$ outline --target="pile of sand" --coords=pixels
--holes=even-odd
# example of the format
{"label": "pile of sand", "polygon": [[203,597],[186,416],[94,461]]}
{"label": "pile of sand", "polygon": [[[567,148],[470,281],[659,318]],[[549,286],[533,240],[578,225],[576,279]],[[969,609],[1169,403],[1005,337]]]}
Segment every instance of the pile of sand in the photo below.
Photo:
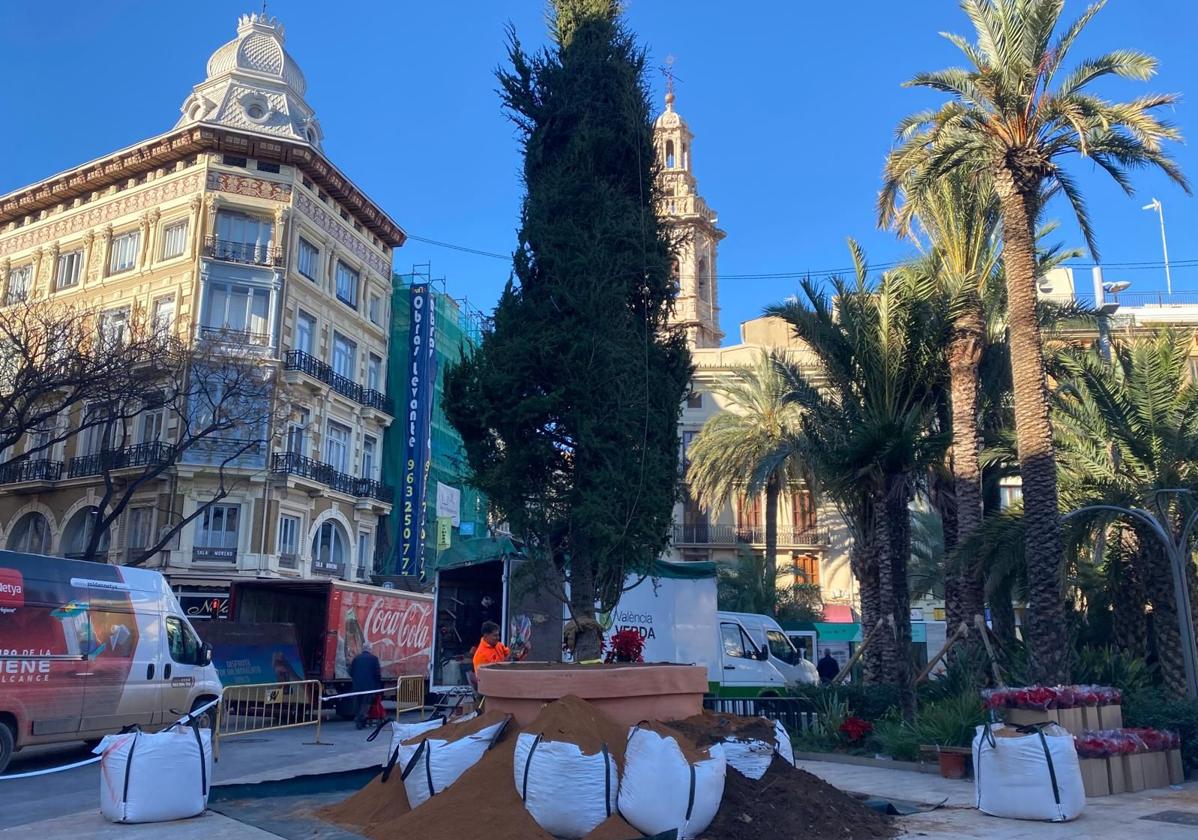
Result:
{"label": "pile of sand", "polygon": [[760,717],[745,717],[724,713],[704,712],[686,719],[670,721],[669,726],[685,735],[699,746],[706,746],[727,740],[759,740],[772,745],[776,738],[776,730],[772,722]]}
{"label": "pile of sand", "polygon": [[586,755],[599,754],[605,744],[619,771],[623,771],[624,752],[628,736],[628,730],[609,718],[590,703],[574,695],[568,695],[555,702],[545,705],[536,719],[521,731],[543,736],[543,740],[574,743]]}

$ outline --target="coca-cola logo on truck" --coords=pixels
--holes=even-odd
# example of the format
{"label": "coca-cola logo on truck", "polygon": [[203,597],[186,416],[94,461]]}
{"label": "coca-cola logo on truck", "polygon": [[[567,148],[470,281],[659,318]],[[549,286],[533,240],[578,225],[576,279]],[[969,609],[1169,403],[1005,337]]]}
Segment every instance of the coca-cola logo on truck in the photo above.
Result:
{"label": "coca-cola logo on truck", "polygon": [[386,601],[379,599],[372,604],[365,622],[365,636],[372,641],[384,639],[392,640],[402,653],[413,653],[428,649],[431,643],[432,624],[431,619],[431,606],[420,602],[408,602],[402,609],[391,608]]}
{"label": "coca-cola logo on truck", "polygon": [[23,578],[19,570],[14,569],[0,568],[0,613],[8,613],[24,606],[24,589]]}

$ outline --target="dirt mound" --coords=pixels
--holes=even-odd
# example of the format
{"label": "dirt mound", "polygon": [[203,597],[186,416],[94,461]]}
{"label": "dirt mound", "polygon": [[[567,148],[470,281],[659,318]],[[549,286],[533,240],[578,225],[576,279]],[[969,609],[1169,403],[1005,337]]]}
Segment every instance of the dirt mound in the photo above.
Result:
{"label": "dirt mound", "polygon": [[884,817],[850,796],[813,775],[789,765],[785,760],[776,757],[761,780],[754,782],[729,766],[721,806],[713,822],[699,840],[776,840],[780,838],[835,838],[839,840],[876,840],[897,835],[895,827]]}
{"label": "dirt mound", "polygon": [[384,784],[381,773],[354,795],[335,805],[328,806],[317,811],[319,818],[338,824],[358,828],[364,828],[372,823],[389,821],[409,812],[410,808],[403,783],[398,772],[394,772]]}
{"label": "dirt mound", "polygon": [[583,840],[634,840],[643,836],[640,832],[631,826],[617,814],[614,814],[583,838]]}
{"label": "dirt mound", "polygon": [[418,744],[427,739],[432,738],[452,743],[481,731],[505,720],[510,719],[509,715],[496,711],[490,711],[464,722],[451,723],[419,734],[402,742],[406,745]]}
{"label": "dirt mound", "polygon": [[546,705],[535,720],[522,731],[542,735],[545,741],[557,741],[573,743],[586,755],[596,755],[606,745],[619,770],[623,770],[624,753],[628,735],[628,730],[603,714],[597,707],[574,695],[569,695]]}
{"label": "dirt mound", "polygon": [[689,763],[694,764],[711,758],[710,752],[707,745],[699,745],[694,739],[684,732],[668,724],[654,721],[639,723],[639,728],[654,732],[661,736],[673,738],[678,744],[684,756]]}
{"label": "dirt mound", "polygon": [[555,840],[539,827],[525,808],[515,788],[513,765],[517,728],[512,724],[504,733],[500,741],[474,766],[443,792],[434,796],[418,808],[391,820],[375,822],[367,827],[365,835],[372,840],[391,840],[410,837],[425,840]]}
{"label": "dirt mound", "polygon": [[698,746],[704,747],[730,739],[751,740],[759,740],[773,745],[776,737],[776,731],[773,723],[761,717],[746,717],[724,713],[704,712],[685,719],[670,721],[668,725],[687,736]]}

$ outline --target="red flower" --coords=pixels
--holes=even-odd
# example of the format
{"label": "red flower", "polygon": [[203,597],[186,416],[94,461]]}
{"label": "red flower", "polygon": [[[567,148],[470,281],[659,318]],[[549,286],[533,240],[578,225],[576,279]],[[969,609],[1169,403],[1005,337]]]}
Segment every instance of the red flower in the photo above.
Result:
{"label": "red flower", "polygon": [[855,716],[846,718],[839,728],[840,733],[850,742],[855,743],[860,741],[872,731],[872,723]]}
{"label": "red flower", "polygon": [[605,659],[606,663],[619,662],[643,662],[643,655],[644,639],[636,629],[627,628],[617,632],[611,636],[610,641],[611,647]]}

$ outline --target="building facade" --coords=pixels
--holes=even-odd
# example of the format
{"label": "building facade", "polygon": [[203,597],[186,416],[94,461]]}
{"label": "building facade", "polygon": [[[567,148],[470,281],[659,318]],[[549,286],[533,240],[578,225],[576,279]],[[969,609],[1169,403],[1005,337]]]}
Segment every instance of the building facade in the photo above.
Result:
{"label": "building facade", "polygon": [[[187,604],[211,613],[235,576],[335,576],[359,579],[371,572],[380,519],[391,509],[391,489],[380,482],[383,437],[395,411],[386,390],[392,250],[404,243],[404,231],[322,154],[320,125],[305,100],[306,79],[284,47],[284,28],[277,20],[256,14],[241,17],[236,37],[212,54],[205,78],[186,99],[176,127],[156,137],[0,197],[0,284],[7,307],[42,300],[153,323],[188,342],[205,342],[261,364],[265,398],[277,408],[260,440],[226,463],[219,440],[191,449],[134,499],[122,520],[105,537],[105,557],[117,564],[140,552],[167,525],[209,505],[145,565],[162,570]],[[70,556],[88,527],[99,491],[96,464],[116,457],[85,433],[0,471],[0,546]],[[179,439],[171,418],[140,419],[122,463]],[[234,489],[213,505],[221,463]]]}

